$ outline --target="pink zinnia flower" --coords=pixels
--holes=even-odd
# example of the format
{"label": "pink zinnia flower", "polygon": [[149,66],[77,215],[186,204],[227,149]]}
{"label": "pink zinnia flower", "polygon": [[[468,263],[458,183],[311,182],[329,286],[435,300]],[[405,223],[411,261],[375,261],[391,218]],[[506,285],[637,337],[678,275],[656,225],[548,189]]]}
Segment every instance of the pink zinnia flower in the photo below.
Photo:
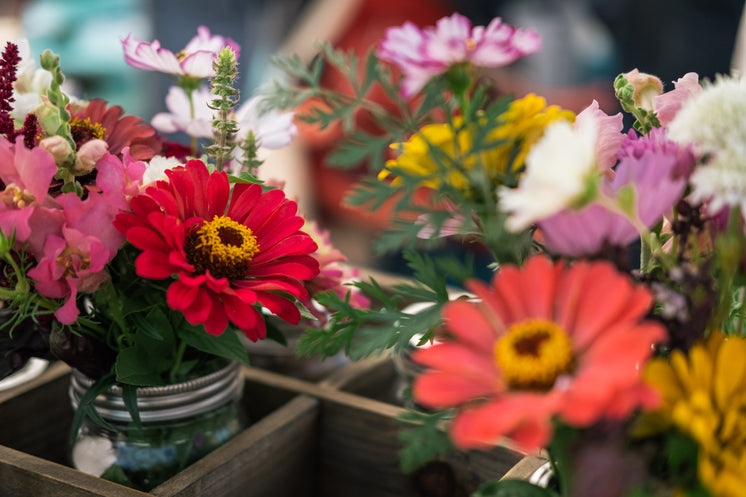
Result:
{"label": "pink zinnia flower", "polygon": [[197,34],[180,53],[175,54],[171,51],[161,47],[158,40],[149,43],[132,38],[128,35],[122,42],[126,63],[138,69],[151,70],[177,75],[182,77],[203,78],[214,76],[213,61],[218,52],[226,46],[230,47],[238,59],[240,50],[239,46],[232,40],[218,35],[212,35],[207,27],[199,26]]}
{"label": "pink zinnia flower", "polygon": [[402,95],[406,97],[412,96],[424,86],[430,78],[445,72],[454,64],[466,62],[482,67],[497,67],[509,64],[522,57],[538,51],[541,46],[540,37],[536,31],[519,29],[504,23],[500,18],[493,19],[487,27],[481,26],[472,27],[471,23],[465,16],[455,13],[439,20],[434,28],[429,27],[422,30],[409,21],[400,26],[387,29],[385,39],[380,42],[376,54],[380,59],[391,62],[404,72]]}
{"label": "pink zinnia flower", "polygon": [[24,148],[23,137],[18,137],[14,146],[5,138],[0,136],[0,185],[2,189],[0,193],[0,230],[7,237],[12,236],[15,230],[16,241],[21,242],[26,241],[31,235],[29,220],[36,207],[43,204],[46,200],[48,189],[57,170],[54,157],[44,149],[37,147],[30,149]]}
{"label": "pink zinnia flower", "polygon": [[[660,220],[681,197],[686,186],[688,173],[693,163],[694,157],[690,150],[665,139],[665,130],[656,127],[646,136],[639,138],[632,130],[619,153],[620,160],[613,179],[606,178],[601,193],[613,198],[624,188],[634,187],[636,208],[640,221],[648,228]],[[597,202],[593,203],[578,211],[567,209],[551,217],[542,220],[537,224],[541,230],[546,248],[551,252],[574,257],[599,253],[606,245],[623,247],[639,238],[640,234],[627,217],[607,209]]]}
{"label": "pink zinnia flower", "polygon": [[347,259],[345,255],[333,246],[329,237],[329,232],[320,228],[316,222],[307,222],[304,228],[311,236],[318,247],[313,255],[319,262],[320,273],[305,284],[309,297],[302,302],[322,324],[326,323],[327,315],[317,309],[312,300],[314,296],[331,291],[344,300],[349,292],[349,301],[352,306],[362,309],[367,309],[371,303],[357,288],[346,284],[359,277],[359,271],[355,268],[345,265]]}
{"label": "pink zinnia flower", "polygon": [[120,155],[123,149],[128,148],[131,156],[138,160],[148,160],[158,153],[162,147],[154,128],[147,124],[139,117],[127,115],[121,106],[111,106],[105,101],[101,99],[94,99],[76,110],[70,109],[72,113],[71,125],[73,137],[78,147],[95,138],[102,139],[107,143],[109,153],[116,155]]}
{"label": "pink zinnia flower", "polygon": [[166,293],[169,307],[182,312],[190,324],[203,324],[208,333],[221,334],[231,321],[253,341],[266,336],[264,320],[255,305],[259,304],[287,322],[298,324],[301,315],[293,300],[307,298],[304,282],[319,274],[318,261],[310,255],[318,248],[309,235],[300,230],[305,220],[296,214],[297,205],[286,198],[282,190],[273,190],[263,193],[259,184],[237,184],[231,189],[226,172],[209,172],[202,161],[191,160],[184,166],[165,171],[169,181],[157,181],[131,201],[132,212],[119,214],[114,224],[141,253],[135,261],[137,274],[145,278],[158,279],[173,278]]}
{"label": "pink zinnia flower", "polygon": [[461,448],[487,448],[500,442],[502,437],[509,437],[525,449],[537,449],[546,445],[552,434],[552,420],[555,416],[572,426],[585,427],[602,418],[622,418],[638,407],[655,407],[659,400],[658,395],[642,381],[640,366],[651,355],[653,344],[665,338],[665,328],[656,322],[641,321],[653,302],[647,287],[633,284],[629,278],[604,262],[580,262],[568,267],[543,256],[534,256],[522,267],[503,265],[490,285],[477,281],[470,282],[467,287],[480,301],[452,301],[444,306],[443,315],[447,332],[434,346],[415,351],[412,359],[430,369],[415,379],[413,390],[415,400],[427,408],[459,407],[450,429],[452,439]]}

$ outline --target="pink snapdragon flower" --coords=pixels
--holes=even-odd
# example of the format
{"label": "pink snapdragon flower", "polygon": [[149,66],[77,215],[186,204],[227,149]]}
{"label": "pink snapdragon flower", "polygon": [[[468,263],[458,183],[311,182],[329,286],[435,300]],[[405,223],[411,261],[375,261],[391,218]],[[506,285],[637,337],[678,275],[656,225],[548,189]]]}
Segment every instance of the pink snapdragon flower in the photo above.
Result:
{"label": "pink snapdragon flower", "polygon": [[439,20],[435,27],[419,28],[411,22],[405,22],[402,26],[388,28],[384,39],[379,44],[376,54],[380,59],[391,62],[404,72],[402,91],[403,97],[410,97],[419,91],[430,78],[446,72],[452,65],[467,62],[479,67],[499,67],[509,64],[522,57],[538,51],[541,47],[541,41],[537,32],[529,29],[519,29],[505,23],[499,18],[493,19],[487,27],[481,26],[473,27],[470,21],[462,15],[455,13]]}
{"label": "pink snapdragon flower", "polygon": [[23,137],[18,137],[15,146],[3,137],[0,137],[0,179],[4,185],[4,189],[0,193],[0,229],[6,237],[12,236],[15,230],[17,243],[25,241],[33,234],[28,222],[36,208],[45,202],[50,184],[57,170],[54,158],[50,153],[39,147],[28,149],[23,146]]}
{"label": "pink snapdragon flower", "polygon": [[158,40],[149,43],[132,38],[128,35],[122,42],[126,64],[138,69],[149,70],[178,75],[182,77],[203,78],[214,76],[213,61],[217,54],[223,47],[228,46],[234,51],[237,60],[241,49],[233,40],[217,35],[212,35],[207,27],[199,26],[196,35],[177,55],[167,49],[161,47]]}
{"label": "pink snapdragon flower", "polygon": [[[665,138],[665,130],[655,127],[649,135],[639,138],[632,130],[619,151],[620,162],[616,168],[613,179],[606,178],[605,183],[601,188],[602,194],[615,198],[623,188],[633,188],[635,193],[635,207],[640,220],[647,228],[656,223],[670,210],[683,193],[694,158],[690,149],[681,147]],[[640,237],[640,233],[625,215],[607,209],[595,201],[579,211],[567,209],[537,223],[543,235],[545,247],[552,253],[575,257],[600,253],[607,246],[623,247]]]}
{"label": "pink snapdragon flower", "polygon": [[85,200],[81,199],[74,193],[64,193],[49,201],[47,206],[36,208],[29,220],[32,234],[27,241],[27,251],[38,261],[37,265],[28,271],[28,276],[33,279],[36,290],[42,295],[51,298],[64,298],[65,302],[55,313],[55,317],[64,324],[71,324],[77,319],[78,311],[76,300],[79,293],[91,293],[98,289],[108,278],[105,267],[114,257],[124,241],[124,235],[115,228],[114,219],[120,211],[128,208],[128,200],[138,192],[146,164],[131,158],[126,148],[123,152],[124,162],[114,155],[107,153],[96,163],[96,184],[89,186]]}
{"label": "pink snapdragon flower", "polygon": [[688,99],[702,91],[699,81],[699,77],[697,73],[691,72],[685,75],[674,82],[674,89],[655,97],[654,108],[657,116],[662,126],[666,126],[671,123],[676,115],[683,105]]}
{"label": "pink snapdragon flower", "polygon": [[31,253],[38,259],[38,264],[28,271],[28,276],[34,280],[35,288],[41,295],[52,298],[65,298],[65,303],[55,312],[55,316],[62,324],[71,324],[76,320],[79,312],[75,301],[79,292],[90,293],[98,289],[108,278],[105,268],[106,264],[112,260],[124,240],[124,236],[113,227],[113,219],[119,210],[115,208],[100,194],[91,193],[84,201],[72,192],[58,196],[57,200],[62,208],[64,218],[58,232],[49,234],[45,239],[40,253]]}

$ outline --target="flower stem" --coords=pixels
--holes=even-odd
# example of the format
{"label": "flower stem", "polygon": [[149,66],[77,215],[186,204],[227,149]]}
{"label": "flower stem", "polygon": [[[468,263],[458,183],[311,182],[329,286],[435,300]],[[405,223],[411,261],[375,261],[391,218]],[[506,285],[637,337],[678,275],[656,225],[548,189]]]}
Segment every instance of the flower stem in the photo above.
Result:
{"label": "flower stem", "polygon": [[187,345],[184,340],[179,340],[179,345],[175,355],[174,362],[172,367],[169,373],[169,379],[171,383],[175,383],[177,381],[177,377],[178,371],[181,365],[183,358]]}
{"label": "flower stem", "polygon": [[[195,113],[194,100],[193,96],[194,90],[191,89],[187,91],[188,100],[189,104],[190,120],[193,121],[195,117]],[[191,136],[191,143],[190,145],[192,158],[197,156],[197,136]]]}

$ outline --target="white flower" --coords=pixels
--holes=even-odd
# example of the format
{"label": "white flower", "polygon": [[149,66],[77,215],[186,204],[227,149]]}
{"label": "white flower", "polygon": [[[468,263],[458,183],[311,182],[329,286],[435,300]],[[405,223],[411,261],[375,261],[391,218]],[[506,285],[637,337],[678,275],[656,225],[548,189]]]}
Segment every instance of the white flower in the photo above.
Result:
{"label": "white flower", "polygon": [[238,140],[245,140],[249,132],[252,131],[259,147],[273,150],[285,147],[290,143],[297,132],[297,128],[294,123],[294,115],[291,111],[283,113],[273,109],[265,112],[261,107],[262,103],[261,97],[254,97],[236,111],[235,116],[238,126]]}
{"label": "white flower", "polygon": [[205,86],[193,92],[191,105],[187,94],[181,87],[173,86],[169,90],[165,100],[168,112],[156,114],[151,121],[151,126],[164,133],[170,133],[182,131],[193,137],[213,138],[212,126],[212,122],[215,111],[207,106],[214,97],[210,92],[209,88]]}
{"label": "white flower", "polygon": [[505,226],[512,231],[519,231],[526,228],[536,221],[543,219],[573,205],[587,192],[589,179],[599,175],[595,151],[598,132],[598,124],[596,119],[590,116],[575,126],[564,120],[557,121],[546,128],[542,139],[533,146],[526,159],[526,171],[520,180],[517,188],[500,187],[498,193],[503,209],[510,214]]}
{"label": "white flower", "polygon": [[669,138],[683,145],[692,144],[699,155],[707,158],[707,162],[697,167],[690,180],[693,187],[692,196],[693,201],[711,200],[710,209],[715,212],[725,205],[740,206],[742,213],[746,213],[746,83],[743,79],[720,76],[714,83],[704,85],[703,90],[686,101],[681,109],[669,126],[668,133]]}
{"label": "white flower", "polygon": [[182,165],[180,161],[174,157],[169,158],[162,156],[154,156],[148,163],[142,179],[142,185],[145,186],[154,181],[167,179],[165,171],[176,167]]}
{"label": "white flower", "polygon": [[[213,138],[212,124],[216,111],[209,107],[210,102],[217,97],[211,94],[209,88],[205,86],[193,92],[191,105],[195,115],[191,114],[189,98],[186,92],[175,85],[169,89],[166,99],[167,112],[156,114],[150,124],[158,130],[165,133],[182,131],[191,136],[202,138]],[[262,112],[260,97],[255,97],[239,107],[231,117],[237,122],[236,138],[239,142],[245,140],[249,132],[253,132],[258,147],[269,149],[278,149],[288,145],[297,132],[292,111],[284,113],[273,110]]]}

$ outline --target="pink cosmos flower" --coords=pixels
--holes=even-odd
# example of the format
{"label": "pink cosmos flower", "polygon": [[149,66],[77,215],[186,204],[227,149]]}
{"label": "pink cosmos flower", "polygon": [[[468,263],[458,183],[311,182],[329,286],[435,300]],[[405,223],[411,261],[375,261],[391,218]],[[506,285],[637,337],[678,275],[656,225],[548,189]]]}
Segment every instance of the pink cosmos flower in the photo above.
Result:
{"label": "pink cosmos flower", "polygon": [[214,76],[212,64],[217,53],[227,45],[236,53],[236,60],[239,56],[240,48],[233,40],[217,35],[212,35],[207,27],[199,26],[196,35],[181,52],[175,54],[171,51],[161,47],[158,40],[149,43],[132,38],[128,35],[122,42],[126,63],[138,69],[158,71],[185,77],[202,78]]}
{"label": "pink cosmos flower", "polygon": [[634,284],[627,275],[620,273],[609,263],[582,261],[568,267],[561,262],[555,263],[545,256],[533,256],[521,267],[503,265],[490,284],[472,280],[467,287],[480,301],[452,301],[444,306],[443,317],[447,332],[434,346],[416,350],[412,359],[430,369],[414,379],[413,390],[415,401],[428,408],[460,408],[452,421],[450,433],[455,444],[462,448],[487,448],[500,442],[502,437],[510,437],[521,447],[531,450],[545,446],[552,436],[552,420],[555,416],[571,426],[586,427],[602,418],[621,419],[638,407],[652,408],[660,401],[656,392],[642,381],[640,365],[651,355],[653,344],[665,338],[665,328],[657,322],[641,321],[652,304],[652,296],[646,287]]}
{"label": "pink cosmos flower", "polygon": [[[648,228],[659,221],[672,207],[682,195],[687,183],[687,176],[695,158],[691,151],[665,139],[665,130],[655,127],[649,135],[639,138],[632,130],[629,134],[627,140],[619,152],[620,161],[616,169],[613,179],[606,178],[602,193],[613,198],[624,188],[633,187],[635,192],[636,210],[641,222]],[[594,202],[579,211],[565,210],[538,223],[544,239],[544,244],[550,252],[575,257],[600,253],[607,246],[624,247],[640,237],[640,233],[625,216],[612,211]]]}
{"label": "pink cosmos flower", "polygon": [[685,101],[702,91],[699,81],[699,77],[697,73],[691,72],[686,74],[681,78],[674,82],[674,90],[663,93],[655,98],[654,108],[657,116],[662,126],[666,126],[671,123]]}
{"label": "pink cosmos flower", "polygon": [[44,149],[37,147],[30,149],[25,148],[23,144],[23,137],[17,138],[15,146],[3,137],[0,137],[0,178],[3,188],[0,192],[0,229],[6,237],[12,236],[15,230],[17,243],[25,241],[32,235],[29,220],[36,207],[45,203],[50,184],[57,170],[54,157]]}
{"label": "pink cosmos flower", "polygon": [[493,19],[487,27],[481,26],[472,27],[471,23],[465,16],[455,13],[439,20],[434,28],[429,27],[422,30],[409,21],[400,26],[387,29],[385,39],[380,42],[376,55],[381,59],[392,63],[404,72],[402,91],[403,97],[410,97],[420,90],[430,78],[443,73],[452,65],[467,62],[482,67],[499,67],[509,64],[522,57],[538,51],[541,46],[540,36],[535,31],[516,28],[502,22],[500,18]]}

